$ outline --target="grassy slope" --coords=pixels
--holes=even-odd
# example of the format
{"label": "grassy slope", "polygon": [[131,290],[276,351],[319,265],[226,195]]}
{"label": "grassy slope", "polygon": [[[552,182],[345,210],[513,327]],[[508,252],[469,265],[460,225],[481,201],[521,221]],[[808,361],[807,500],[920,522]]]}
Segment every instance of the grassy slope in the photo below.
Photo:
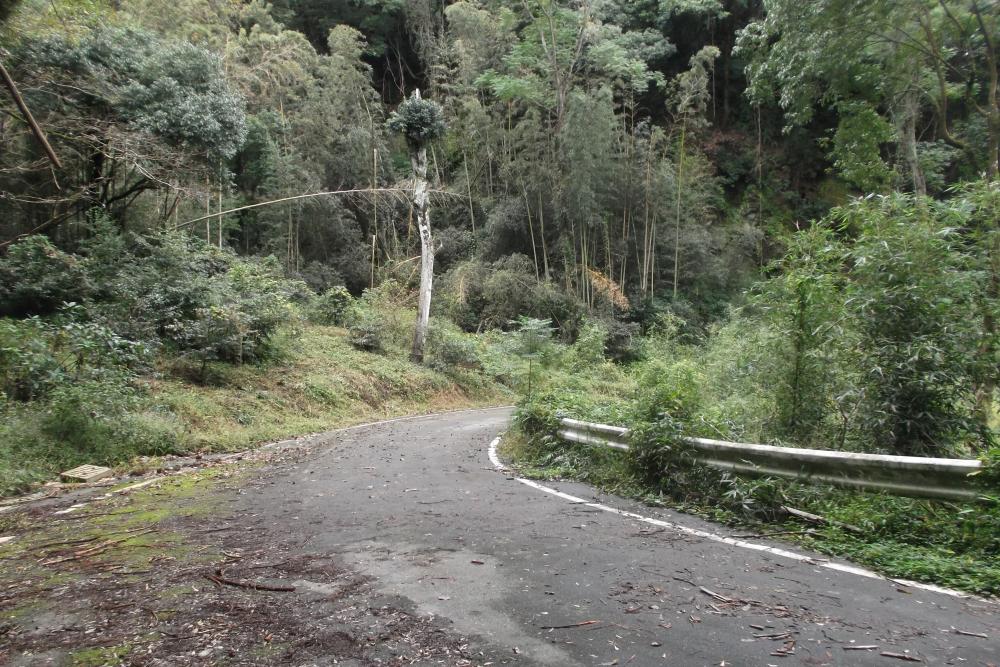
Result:
{"label": "grassy slope", "polygon": [[[445,373],[409,362],[400,351],[378,354],[362,352],[351,347],[342,328],[309,325],[287,343],[283,361],[260,366],[215,364],[210,368],[211,384],[189,382],[167,368],[177,361],[164,359],[160,374],[143,380],[147,388],[145,402],[150,411],[173,413],[180,428],[182,448],[189,451],[233,451],[264,442],[393,416],[510,403],[510,392],[481,373],[458,370]],[[108,448],[114,460],[96,460],[93,453],[77,452],[42,438],[40,444],[0,443],[0,494],[26,490],[28,483],[53,479],[58,472],[78,463],[123,464],[130,445]],[[26,408],[20,413],[27,423],[32,419]]]}
{"label": "grassy slope", "polygon": [[152,382],[153,399],[171,409],[188,426],[191,448],[198,450],[233,450],[261,442],[393,416],[505,403],[511,399],[506,390],[475,373],[458,371],[447,374],[412,363],[400,356],[366,353],[349,346],[343,329],[310,325],[294,343],[286,361],[268,366],[216,367],[223,379],[214,386],[201,386],[169,377]]}

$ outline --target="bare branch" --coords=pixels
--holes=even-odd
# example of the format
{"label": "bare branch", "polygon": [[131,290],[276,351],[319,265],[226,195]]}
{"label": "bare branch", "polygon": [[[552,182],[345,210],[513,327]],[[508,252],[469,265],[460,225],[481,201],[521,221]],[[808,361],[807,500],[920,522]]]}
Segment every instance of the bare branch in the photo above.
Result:
{"label": "bare branch", "polygon": [[36,138],[47,154],[50,161],[55,168],[61,169],[62,165],[54,150],[48,141],[44,132],[35,119],[20,94],[15,83],[0,60],[0,75],[14,100],[14,101],[24,116]]}
{"label": "bare branch", "polygon": [[[210,214],[178,224],[177,229],[183,228],[210,218],[215,218],[232,213],[291,201],[317,197],[338,195],[389,193],[400,196],[410,191],[399,188],[360,188],[334,191],[327,191],[291,196],[252,204]],[[448,196],[463,198],[462,195],[444,190],[429,190],[427,192]]]}

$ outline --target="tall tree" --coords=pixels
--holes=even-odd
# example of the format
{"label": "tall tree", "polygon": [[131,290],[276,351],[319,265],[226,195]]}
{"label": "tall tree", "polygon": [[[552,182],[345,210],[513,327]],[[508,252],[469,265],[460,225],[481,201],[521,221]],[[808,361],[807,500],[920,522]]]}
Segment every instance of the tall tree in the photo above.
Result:
{"label": "tall tree", "polygon": [[[759,103],[777,97],[790,125],[801,125],[813,119],[816,106],[840,109],[842,114],[859,110],[876,120],[867,109],[896,118],[898,157],[904,163],[913,191],[922,192],[925,181],[917,145],[916,127],[924,110],[934,115],[937,138],[962,150],[978,168],[987,170],[990,178],[996,178],[1000,156],[1000,94],[998,90],[998,44],[1000,40],[1000,4],[978,0],[821,0],[805,3],[794,0],[765,0],[766,17],[745,27],[739,39],[739,49],[748,59],[749,94]],[[968,111],[977,116],[986,136],[985,146],[976,141],[976,130]]]}

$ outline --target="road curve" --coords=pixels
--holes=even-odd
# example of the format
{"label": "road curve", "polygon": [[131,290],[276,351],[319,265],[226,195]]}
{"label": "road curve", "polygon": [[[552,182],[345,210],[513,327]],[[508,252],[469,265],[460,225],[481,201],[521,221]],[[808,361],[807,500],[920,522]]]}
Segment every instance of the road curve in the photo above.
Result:
{"label": "road curve", "polygon": [[[995,603],[921,590],[720,542],[697,534],[657,526],[530,488],[494,466],[488,458],[489,443],[507,426],[509,409],[459,412],[359,427],[321,436],[309,458],[267,469],[268,483],[249,486],[233,509],[286,533],[303,553],[329,553],[372,581],[381,594],[407,599],[421,613],[438,617],[468,640],[483,663],[530,665],[886,665],[914,661],[929,665],[996,665],[1000,659],[1000,607]],[[724,529],[689,516],[651,509],[574,482],[547,484],[568,495],[714,534]],[[802,552],[776,541],[770,545]]]}

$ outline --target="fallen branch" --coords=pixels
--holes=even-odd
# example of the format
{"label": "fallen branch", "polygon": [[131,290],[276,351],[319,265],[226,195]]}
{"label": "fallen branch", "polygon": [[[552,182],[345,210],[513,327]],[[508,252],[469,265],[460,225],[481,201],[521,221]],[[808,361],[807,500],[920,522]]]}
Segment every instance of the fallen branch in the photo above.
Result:
{"label": "fallen branch", "polygon": [[[46,137],[44,132],[35,119],[23,99],[15,83],[2,63],[0,61],[0,76],[16,104],[23,115],[36,139],[43,148],[49,160],[54,168],[61,169],[62,165],[60,161]],[[59,188],[58,183],[56,183],[57,190]]]}
{"label": "fallen branch", "polygon": [[51,547],[60,546],[73,546],[95,541],[100,537],[98,536],[91,537],[73,540],[50,542],[39,545],[32,545],[32,549],[39,550],[46,549]]}
{"label": "fallen branch", "polygon": [[280,562],[274,563],[268,563],[249,566],[246,566],[246,569],[261,569],[276,568],[291,562],[289,558],[285,560]]}
{"label": "fallen branch", "polygon": [[229,579],[220,575],[205,574],[204,576],[218,585],[226,585],[254,590],[270,591],[275,592],[293,592],[297,589],[293,586],[272,585],[240,581]]}
{"label": "fallen branch", "polygon": [[956,628],[952,628],[954,633],[960,635],[980,638],[987,639],[988,635],[984,633],[973,632],[961,630]]}
{"label": "fallen branch", "polygon": [[567,629],[581,627],[600,623],[602,621],[596,620],[589,620],[566,625],[546,626],[540,626],[540,628],[545,630],[562,629]]}
{"label": "fallen branch", "polygon": [[755,534],[731,535],[730,537],[734,539],[756,539],[782,535],[788,535],[807,534],[811,535],[816,532],[812,529],[806,529],[804,530],[786,530]]}
{"label": "fallen branch", "polygon": [[728,603],[734,602],[734,600],[714,592],[704,587],[699,587],[700,591],[705,594],[721,602]]}
{"label": "fallen branch", "polygon": [[41,562],[42,565],[51,565],[73,560],[78,560],[90,556],[97,555],[105,551],[108,547],[123,543],[145,534],[155,532],[155,529],[146,529],[138,532],[134,532],[116,540],[108,540],[92,547],[76,552],[69,556],[64,557]]}
{"label": "fallen branch", "polygon": [[886,651],[881,651],[880,655],[885,657],[889,657],[911,662],[923,662],[922,659],[912,656],[905,654]]}
{"label": "fallen branch", "polygon": [[782,505],[780,509],[791,515],[811,523],[823,525],[831,525],[858,534],[864,534],[866,531],[856,526],[825,517]]}
{"label": "fallen branch", "polygon": [[843,646],[842,649],[846,651],[855,650],[876,650],[880,647],[877,645],[853,645],[849,646]]}

